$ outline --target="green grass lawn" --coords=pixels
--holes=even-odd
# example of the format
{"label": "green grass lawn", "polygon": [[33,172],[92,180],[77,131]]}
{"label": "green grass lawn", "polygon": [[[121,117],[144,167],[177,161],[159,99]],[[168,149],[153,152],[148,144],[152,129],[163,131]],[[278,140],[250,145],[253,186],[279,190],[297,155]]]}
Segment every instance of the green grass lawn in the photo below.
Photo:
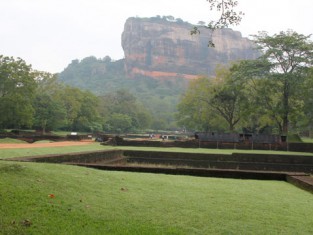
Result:
{"label": "green grass lawn", "polygon": [[29,156],[33,156],[51,154],[59,154],[68,153],[89,151],[108,150],[114,149],[131,150],[154,151],[184,152],[197,153],[227,154],[231,154],[234,152],[246,153],[263,154],[283,154],[302,155],[313,156],[313,153],[294,152],[280,151],[258,150],[249,150],[227,149],[215,149],[193,148],[178,148],[144,147],[120,146],[104,146],[97,143],[92,143],[94,144],[79,146],[53,147],[33,148],[28,148],[4,149],[0,149],[0,159],[4,159],[16,157]]}
{"label": "green grass lawn", "polygon": [[34,163],[14,163],[0,160],[0,234],[132,234],[282,234],[313,234],[313,220],[312,211],[313,205],[312,194],[297,188],[285,182],[223,179],[168,175],[103,171],[66,165]]}
{"label": "green grass lawn", "polygon": [[23,144],[28,143],[26,141],[10,138],[2,138],[4,139],[0,139],[0,144],[3,143],[12,143],[16,144],[19,143],[23,143]]}
{"label": "green grass lawn", "polygon": [[301,137],[302,141],[305,143],[313,143],[313,138],[303,137]]}
{"label": "green grass lawn", "polygon": [[[110,148],[102,146],[98,143],[94,143],[94,144],[78,146],[53,147],[28,148],[3,149],[0,149],[0,159],[4,159],[9,158],[27,156],[33,156],[51,154],[56,154],[71,153],[75,152],[94,151],[107,149],[111,149]],[[36,143],[33,144],[36,145]]]}

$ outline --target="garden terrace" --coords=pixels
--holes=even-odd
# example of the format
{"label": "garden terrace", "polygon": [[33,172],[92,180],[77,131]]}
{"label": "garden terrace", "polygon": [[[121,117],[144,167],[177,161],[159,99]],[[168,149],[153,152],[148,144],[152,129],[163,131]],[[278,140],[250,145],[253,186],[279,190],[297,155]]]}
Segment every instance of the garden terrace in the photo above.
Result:
{"label": "garden terrace", "polygon": [[213,177],[251,179],[274,180],[285,180],[313,192],[313,178],[309,175],[313,173],[313,156],[293,155],[257,154],[236,153],[230,154],[210,154],[188,153],[149,151],[113,150],[106,151],[101,151],[41,156],[17,158],[9,159],[11,160],[56,163],[61,163],[96,168],[96,169],[126,171],[159,173],[179,175],[188,175]]}
{"label": "garden terrace", "polygon": [[[277,141],[282,137],[272,136],[262,136],[254,137],[255,141],[249,140],[253,137],[245,137],[247,141],[233,141],[238,139],[231,135],[227,139],[222,140],[220,137],[218,141],[212,139],[209,141],[199,139],[179,140],[164,140],[164,141],[156,139],[125,139],[119,136],[112,137],[114,145],[121,146],[156,147],[170,147],[193,148],[198,148],[221,149],[231,149],[254,150],[278,150],[282,151],[305,152],[309,152],[313,153],[313,143],[290,143],[281,138],[285,141]],[[101,143],[104,145],[111,145],[106,143]],[[239,140],[241,138],[239,134]]]}
{"label": "garden terrace", "polygon": [[19,131],[11,131],[13,132],[4,133],[0,133],[0,139],[10,138],[24,141],[30,143],[32,143],[43,140],[58,141],[67,141],[65,140],[73,141],[77,141],[81,140],[92,139],[92,135],[72,135],[62,136],[50,134],[43,134],[35,132]]}

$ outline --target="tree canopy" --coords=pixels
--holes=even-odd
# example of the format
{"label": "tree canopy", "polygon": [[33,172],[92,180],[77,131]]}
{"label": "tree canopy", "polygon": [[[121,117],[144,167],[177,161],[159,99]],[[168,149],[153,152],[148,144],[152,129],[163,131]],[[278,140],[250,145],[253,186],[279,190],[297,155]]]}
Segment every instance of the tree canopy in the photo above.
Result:
{"label": "tree canopy", "polygon": [[[249,62],[246,67],[245,71],[249,73],[241,75],[254,82],[249,83],[256,92],[265,108],[265,112],[272,116],[278,127],[280,133],[288,133],[288,129],[290,125],[291,117],[295,118],[302,107],[300,99],[302,90],[305,89],[302,85],[309,75],[309,69],[313,64],[313,43],[309,40],[311,36],[305,36],[292,31],[287,31],[271,36],[263,32],[258,35],[254,36],[256,43],[263,54],[258,60]],[[262,68],[261,73],[251,76],[251,71],[256,67]],[[293,120],[294,124],[298,120]]]}
{"label": "tree canopy", "polygon": [[[310,40],[310,36],[305,36],[292,31],[287,31],[271,36],[263,32],[258,35],[254,36],[255,42],[258,47],[263,53],[257,60],[241,61],[231,66],[229,70],[225,70],[221,81],[221,73],[218,72],[216,78],[204,79],[193,82],[182,99],[178,107],[181,117],[183,117],[200,104],[200,108],[206,110],[206,117],[212,117],[208,120],[204,119],[208,124],[214,120],[214,115],[219,115],[219,117],[228,123],[228,130],[234,129],[233,127],[239,124],[241,128],[252,130],[254,131],[263,129],[270,126],[275,129],[277,133],[287,134],[290,128],[295,129],[306,124],[311,125],[308,119],[303,117],[312,115],[310,112],[312,83],[313,44]],[[200,121],[199,117],[194,117],[196,121]],[[215,82],[218,80],[223,82]]]}
{"label": "tree canopy", "polygon": [[0,55],[0,108],[1,112],[0,119],[0,129],[9,128],[34,128],[43,132],[60,129],[83,131],[103,130],[99,121],[98,106],[98,98],[90,92],[84,91],[77,88],[71,88],[60,83],[56,74],[51,74],[46,72],[36,71],[31,68],[31,65],[27,65],[25,61],[21,59]]}
{"label": "tree canopy", "polygon": [[177,116],[180,124],[188,127],[199,128],[203,129],[207,131],[210,129],[219,130],[226,130],[233,132],[236,126],[242,119],[247,109],[246,100],[245,84],[240,80],[236,80],[234,77],[234,69],[225,68],[224,66],[217,69],[216,78],[202,78],[192,81],[189,88],[183,97],[178,107],[179,114]]}
{"label": "tree canopy", "polygon": [[100,113],[103,118],[104,126],[106,131],[110,131],[127,132],[137,130],[141,130],[150,127],[150,122],[152,118],[148,110],[138,101],[136,97],[127,90],[122,89],[110,93],[100,97]]}
{"label": "tree canopy", "polygon": [[33,116],[34,110],[32,104],[32,100],[34,96],[34,92],[36,87],[35,78],[35,74],[31,71],[31,66],[26,64],[22,59],[18,58],[9,57],[0,55],[0,108],[1,112],[0,119],[0,128],[9,127],[17,128],[22,127],[30,127],[33,122]]}

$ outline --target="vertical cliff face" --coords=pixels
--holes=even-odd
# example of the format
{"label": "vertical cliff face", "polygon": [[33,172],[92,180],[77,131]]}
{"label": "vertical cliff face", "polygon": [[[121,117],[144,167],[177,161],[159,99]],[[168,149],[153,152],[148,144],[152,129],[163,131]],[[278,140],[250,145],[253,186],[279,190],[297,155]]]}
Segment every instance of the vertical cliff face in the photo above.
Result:
{"label": "vertical cliff face", "polygon": [[[195,78],[201,75],[213,75],[216,65],[221,64],[226,64],[232,61],[243,59],[254,59],[260,54],[253,48],[253,44],[249,39],[241,37],[241,33],[228,29],[219,30],[215,31],[212,38],[211,32],[203,28],[199,35],[190,35],[190,31],[194,26],[183,21],[173,22],[155,17],[153,18],[130,18],[126,21],[122,38],[122,46],[124,50],[126,71],[129,76],[134,77],[140,75],[163,79],[178,77],[183,77],[189,79]],[[214,49],[207,46],[210,39],[213,39],[215,45]]]}

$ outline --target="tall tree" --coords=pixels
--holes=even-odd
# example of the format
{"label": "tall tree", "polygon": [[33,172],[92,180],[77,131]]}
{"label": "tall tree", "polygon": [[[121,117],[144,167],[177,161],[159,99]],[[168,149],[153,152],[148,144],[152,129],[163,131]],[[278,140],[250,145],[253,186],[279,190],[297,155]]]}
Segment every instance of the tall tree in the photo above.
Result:
{"label": "tall tree", "polygon": [[34,111],[32,105],[33,100],[34,96],[34,91],[36,87],[35,79],[35,75],[32,70],[30,65],[27,65],[24,60],[19,58],[15,59],[11,57],[0,55],[0,108],[1,112],[0,119],[0,127],[13,127],[18,128],[24,126],[29,128],[32,124]]}
{"label": "tall tree", "polygon": [[34,126],[37,130],[41,130],[44,135],[47,130],[55,130],[64,126],[66,122],[65,116],[66,112],[63,102],[57,95],[59,91],[63,89],[63,86],[58,82],[56,74],[51,74],[46,72],[42,72],[36,71],[36,80],[37,86],[36,93],[33,105],[35,110],[34,117]]}
{"label": "tall tree", "polygon": [[43,93],[41,94],[37,94],[34,101],[34,107],[35,111],[34,118],[34,127],[42,132],[42,134],[45,134],[47,130],[55,130],[64,126],[66,122],[65,117],[66,113],[62,103],[58,100],[53,98],[53,97],[54,96]]}
{"label": "tall tree", "polygon": [[206,89],[209,85],[208,86],[209,82],[208,78],[200,78],[192,81],[191,80],[188,88],[184,94],[183,94],[177,107],[178,111],[176,115],[177,123],[178,121],[179,126],[184,127],[188,129],[207,131],[214,129],[215,130],[218,128],[217,125],[214,125],[214,120],[216,120],[216,116],[215,114],[209,106],[198,98],[199,92],[205,96],[207,92]]}
{"label": "tall tree", "polygon": [[[150,124],[151,117],[149,113],[137,99],[133,94],[126,90],[121,89],[101,97],[101,103],[100,108],[102,111],[100,112],[103,117],[106,117],[104,121],[107,125],[108,123],[111,127],[110,131],[111,130],[117,129],[125,130],[129,131],[130,129],[134,130],[147,128]],[[129,120],[131,120],[131,128],[128,127]],[[114,121],[115,117],[119,119],[119,121]],[[121,127],[117,128],[120,123]]]}
{"label": "tall tree", "polygon": [[81,90],[77,88],[73,88],[68,86],[67,85],[57,93],[57,98],[61,100],[66,111],[66,129],[73,131],[89,131],[98,130],[102,128],[99,122],[98,103],[98,99],[95,95],[90,92]]}
{"label": "tall tree", "polygon": [[88,91],[81,91],[80,94],[80,104],[81,102],[79,113],[78,111],[77,117],[74,121],[73,126],[74,129],[80,131],[98,131],[102,130],[101,120],[100,118],[98,109],[99,105],[99,98],[92,93]]}
{"label": "tall tree", "polygon": [[313,90],[313,67],[311,67],[307,78],[303,84],[303,88],[301,93],[302,101],[304,105],[303,107],[304,109],[302,120],[302,126],[304,130],[308,131],[309,137],[313,138]]}
{"label": "tall tree", "polygon": [[270,36],[264,32],[254,36],[256,43],[263,54],[258,60],[241,62],[240,76],[244,76],[250,80],[251,88],[257,91],[259,100],[264,107],[267,114],[270,118],[276,122],[280,133],[288,133],[291,117],[295,115],[299,110],[301,87],[308,73],[309,69],[313,63],[313,43],[309,40],[310,36],[305,36],[292,31],[288,31]]}
{"label": "tall tree", "polygon": [[134,129],[132,125],[132,121],[131,117],[125,114],[119,113],[114,113],[112,114],[111,114],[109,119],[106,123],[109,128],[109,131],[111,131],[119,133],[126,133]]}
{"label": "tall tree", "polygon": [[179,111],[179,116],[184,117],[188,116],[196,118],[197,122],[210,120],[211,125],[207,125],[212,127],[212,120],[215,120],[215,128],[218,120],[219,120],[220,124],[222,119],[227,125],[227,129],[232,132],[238,124],[243,118],[248,106],[245,90],[245,85],[242,80],[236,80],[233,75],[235,70],[221,67],[217,69],[216,78],[204,78],[194,81],[187,91],[185,96],[182,100],[178,107]]}

